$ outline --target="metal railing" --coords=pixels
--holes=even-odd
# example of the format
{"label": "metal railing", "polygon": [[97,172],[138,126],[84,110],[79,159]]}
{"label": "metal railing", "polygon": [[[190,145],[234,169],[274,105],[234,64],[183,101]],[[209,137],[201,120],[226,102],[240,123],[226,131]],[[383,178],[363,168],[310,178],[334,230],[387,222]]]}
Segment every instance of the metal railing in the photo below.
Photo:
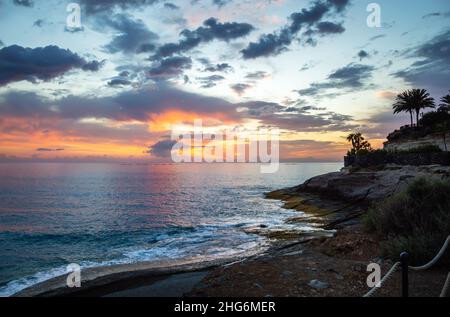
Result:
{"label": "metal railing", "polygon": [[[409,271],[424,271],[429,269],[435,265],[445,253],[450,243],[450,236],[448,236],[442,247],[435,257],[431,261],[426,264],[422,266],[415,267],[413,266],[409,266],[409,253],[403,252],[400,256],[400,261],[395,263],[378,284],[369,291],[362,297],[372,297],[390,278],[397,270],[400,266],[402,269],[402,297],[409,297]],[[450,283],[450,272],[449,272],[439,297],[445,297],[447,293]]]}

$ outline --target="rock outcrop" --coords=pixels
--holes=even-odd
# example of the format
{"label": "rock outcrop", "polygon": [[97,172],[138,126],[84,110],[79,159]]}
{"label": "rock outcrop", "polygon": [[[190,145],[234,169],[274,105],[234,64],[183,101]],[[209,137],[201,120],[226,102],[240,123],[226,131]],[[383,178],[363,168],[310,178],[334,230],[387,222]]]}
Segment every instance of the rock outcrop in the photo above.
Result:
{"label": "rock outcrop", "polygon": [[441,179],[450,177],[450,166],[433,165],[423,166],[409,166],[387,165],[382,168],[372,169],[343,168],[340,172],[331,173],[314,177],[299,186],[279,190],[266,194],[266,198],[284,200],[284,208],[302,211],[315,217],[321,218],[328,223],[322,227],[328,229],[333,229],[344,223],[350,224],[362,214],[373,201],[379,201],[401,191],[415,179],[421,177]]}
{"label": "rock outcrop", "polygon": [[408,166],[388,165],[378,170],[363,169],[355,170],[351,168],[346,168],[339,172],[322,175],[312,178],[296,188],[299,191],[314,192],[333,196],[345,200],[352,201],[364,199],[368,201],[379,200],[387,197],[397,192],[402,190],[413,180],[419,177],[423,177],[440,179],[450,177],[450,166],[431,165],[429,166]]}

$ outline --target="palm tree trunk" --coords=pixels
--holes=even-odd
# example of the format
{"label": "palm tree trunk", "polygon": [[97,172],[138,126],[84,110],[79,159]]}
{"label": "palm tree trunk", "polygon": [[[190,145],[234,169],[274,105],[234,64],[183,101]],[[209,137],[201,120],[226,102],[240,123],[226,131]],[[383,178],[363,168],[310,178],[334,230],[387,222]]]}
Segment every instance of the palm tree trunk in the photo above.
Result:
{"label": "palm tree trunk", "polygon": [[444,129],[443,133],[444,147],[446,152],[448,152],[448,150],[446,142],[446,134],[448,130],[448,123],[444,123]]}
{"label": "palm tree trunk", "polygon": [[420,110],[419,110],[417,111],[416,112],[416,125],[418,128],[419,124],[419,118]]}
{"label": "palm tree trunk", "polygon": [[445,129],[443,135],[444,146],[446,153],[448,151],[446,141],[446,132]]}
{"label": "palm tree trunk", "polygon": [[412,111],[409,111],[410,115],[411,125],[412,128],[413,126],[413,116]]}

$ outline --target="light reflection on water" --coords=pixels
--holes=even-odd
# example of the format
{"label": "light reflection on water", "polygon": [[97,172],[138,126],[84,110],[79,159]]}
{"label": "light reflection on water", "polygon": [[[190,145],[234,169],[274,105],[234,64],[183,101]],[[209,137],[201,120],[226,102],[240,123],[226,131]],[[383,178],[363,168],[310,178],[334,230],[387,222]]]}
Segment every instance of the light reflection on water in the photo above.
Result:
{"label": "light reflection on water", "polygon": [[[71,163],[1,163],[0,168],[0,295],[6,295],[31,283],[62,273],[61,268],[71,262],[98,265],[190,257],[222,257],[246,251],[264,243],[263,237],[244,233],[244,229],[257,225],[282,226],[287,217],[292,216],[293,212],[281,209],[281,202],[263,199],[264,192],[298,184],[313,176],[338,170],[342,167],[342,163],[313,163],[281,164],[277,174],[261,174],[259,164],[160,164],[138,165]],[[39,278],[29,278],[40,271]]]}

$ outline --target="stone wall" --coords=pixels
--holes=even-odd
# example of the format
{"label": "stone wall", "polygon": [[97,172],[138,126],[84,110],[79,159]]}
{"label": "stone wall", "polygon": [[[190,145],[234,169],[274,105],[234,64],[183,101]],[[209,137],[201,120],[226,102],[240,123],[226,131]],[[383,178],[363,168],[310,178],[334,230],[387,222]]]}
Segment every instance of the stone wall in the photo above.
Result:
{"label": "stone wall", "polygon": [[420,166],[427,165],[441,165],[450,166],[450,152],[430,153],[401,153],[381,152],[382,151],[361,155],[344,156],[344,163],[345,167],[351,166],[360,167],[366,167],[390,164]]}
{"label": "stone wall", "polygon": [[446,141],[444,144],[444,137],[442,133],[435,133],[421,138],[400,140],[386,142],[384,145],[384,149],[388,151],[407,151],[413,149],[419,148],[425,146],[434,145],[439,147],[443,151],[450,151],[450,133],[447,133],[445,137]]}

